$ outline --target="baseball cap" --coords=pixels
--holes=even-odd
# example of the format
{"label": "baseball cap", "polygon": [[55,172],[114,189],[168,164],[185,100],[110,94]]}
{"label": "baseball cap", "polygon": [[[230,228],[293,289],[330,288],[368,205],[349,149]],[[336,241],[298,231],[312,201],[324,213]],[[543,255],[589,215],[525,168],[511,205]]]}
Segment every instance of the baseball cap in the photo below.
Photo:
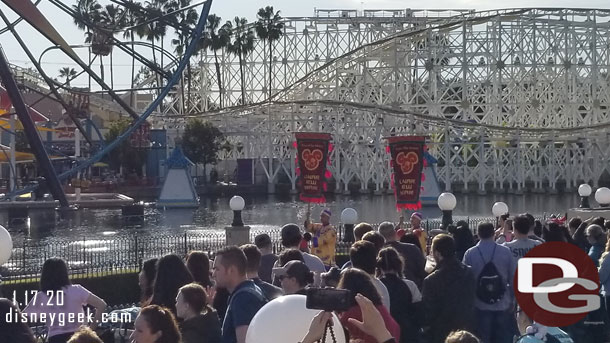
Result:
{"label": "baseball cap", "polygon": [[305,263],[300,261],[294,260],[288,262],[282,267],[273,268],[272,270],[275,275],[279,277],[282,276],[294,277],[299,279],[310,273],[310,270]]}

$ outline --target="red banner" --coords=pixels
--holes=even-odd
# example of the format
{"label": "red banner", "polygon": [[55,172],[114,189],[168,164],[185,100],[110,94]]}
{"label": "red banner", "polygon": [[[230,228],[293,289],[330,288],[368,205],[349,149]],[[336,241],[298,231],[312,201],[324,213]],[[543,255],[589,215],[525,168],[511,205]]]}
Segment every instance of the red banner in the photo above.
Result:
{"label": "red banner", "polygon": [[325,186],[326,167],[328,156],[331,135],[327,133],[295,133],[297,144],[297,161],[299,168],[298,172],[300,177],[299,183],[301,187],[300,199],[306,202],[321,203],[326,201],[323,193]]}
{"label": "red banner", "polygon": [[402,136],[400,137],[391,137],[387,138],[391,155],[391,165],[393,169],[392,180],[392,185],[394,188],[396,200],[396,207],[399,209],[408,209],[413,210],[421,208],[421,203],[419,199],[422,176],[422,172],[424,165],[424,158],[423,153],[425,141],[425,137],[421,136]]}

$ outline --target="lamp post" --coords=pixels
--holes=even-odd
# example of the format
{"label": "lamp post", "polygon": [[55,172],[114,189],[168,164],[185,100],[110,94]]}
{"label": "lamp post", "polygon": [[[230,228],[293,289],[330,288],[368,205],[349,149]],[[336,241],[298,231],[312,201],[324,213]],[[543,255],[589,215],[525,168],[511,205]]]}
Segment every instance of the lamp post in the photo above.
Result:
{"label": "lamp post", "polygon": [[245,206],[245,202],[243,198],[240,196],[234,196],[230,199],[229,206],[230,208],[233,212],[233,221],[231,225],[231,226],[235,227],[239,227],[244,226],[241,215],[241,211],[243,210]]}
{"label": "lamp post", "polygon": [[358,220],[358,215],[356,210],[352,208],[345,208],[341,213],[341,222],[344,228],[344,233],[343,242],[348,242],[350,243],[355,241],[353,230],[355,225]]}
{"label": "lamp post", "polygon": [[440,194],[437,200],[438,206],[440,210],[441,210],[443,214],[442,219],[442,224],[444,229],[447,230],[448,226],[452,224],[453,222],[452,216],[452,212],[456,206],[457,202],[456,197],[452,193],[446,192]]}
{"label": "lamp post", "polygon": [[583,208],[587,209],[590,208],[589,197],[592,193],[592,189],[590,185],[586,184],[581,184],[578,189],[578,193],[581,198],[581,200],[579,208]]}
{"label": "lamp post", "polygon": [[230,246],[234,245],[239,246],[246,244],[250,242],[249,236],[250,230],[249,226],[244,225],[242,218],[241,213],[245,206],[245,200],[240,196],[233,196],[229,202],[229,206],[233,213],[233,221],[230,226],[225,227],[226,246]]}
{"label": "lamp post", "polygon": [[606,187],[601,187],[596,191],[595,195],[595,199],[598,204],[602,207],[609,207],[610,205],[610,189]]}
{"label": "lamp post", "polygon": [[498,225],[499,217],[509,212],[509,209],[506,203],[502,202],[496,202],[492,207],[492,213],[495,218],[496,218],[496,229]]}

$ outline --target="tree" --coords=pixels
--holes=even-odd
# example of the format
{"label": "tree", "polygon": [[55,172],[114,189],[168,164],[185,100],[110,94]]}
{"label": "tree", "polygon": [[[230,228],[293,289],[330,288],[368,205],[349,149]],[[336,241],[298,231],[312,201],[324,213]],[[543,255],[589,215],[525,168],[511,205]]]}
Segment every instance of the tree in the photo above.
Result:
{"label": "tree", "polygon": [[[126,140],[108,154],[110,166],[115,170],[119,171],[123,169],[130,173],[134,172],[141,176],[142,167],[146,161],[147,155],[145,149],[139,149],[132,146],[130,140]],[[108,142],[113,141],[126,130],[131,124],[131,120],[124,118],[112,122],[108,131],[105,136],[105,140]]]}
{"label": "tree", "polygon": [[[191,0],[174,0],[167,3],[166,2],[165,9],[167,13],[176,13],[169,17],[170,22],[174,23],[176,37],[178,38],[172,39],[172,45],[174,45],[174,50],[181,58],[184,54],[187,46],[188,40],[191,36],[197,22],[198,16],[197,12],[192,8],[185,10],[182,9],[191,5]],[[188,112],[191,105],[190,97],[191,93],[191,88],[192,74],[190,62],[187,65],[187,84],[188,94],[187,105],[184,110]],[[184,100],[184,87],[181,87],[182,91],[182,97]]]}
{"label": "tree", "polygon": [[[131,43],[131,48],[135,53],[135,33],[136,29],[135,27],[143,10],[141,8],[139,4],[133,0],[125,0],[125,17],[124,22],[125,26],[129,25],[130,28],[125,30],[123,34],[123,39],[130,39]],[[131,78],[130,89],[134,89],[135,73],[135,54],[132,54]],[[133,100],[134,92],[130,90],[130,106],[134,106]]]}
{"label": "tree", "polygon": [[[93,34],[89,28],[93,26],[99,21],[100,14],[102,7],[97,0],[79,0],[77,4],[72,7],[75,12],[73,18],[75,25],[80,29],[85,31],[85,43],[92,43],[93,39]],[[103,65],[101,71],[101,76],[103,80]],[[89,84],[92,82],[89,76]],[[89,52],[91,55],[91,50]]]}
{"label": "tree", "polygon": [[68,67],[64,67],[59,70],[59,76],[60,78],[64,78],[66,79],[65,83],[68,88],[70,88],[70,84],[71,80],[77,75],[76,69]]}
{"label": "tree", "polygon": [[231,38],[232,32],[231,26],[229,22],[220,27],[221,17],[214,14],[210,14],[207,19],[206,30],[201,38],[201,42],[199,48],[209,50],[214,53],[217,82],[219,89],[219,96],[220,108],[223,108],[223,98],[224,92],[221,75],[220,65],[218,59],[218,51],[226,47],[229,43]]}
{"label": "tree", "polygon": [[[158,65],[156,58],[156,41],[160,40],[161,48],[163,48],[163,39],[167,32],[167,26],[164,20],[158,19],[165,14],[163,10],[163,1],[157,0],[153,0],[151,1],[146,1],[146,5],[145,12],[140,16],[139,24],[143,24],[138,26],[137,33],[140,38],[144,37],[151,42],[151,48],[153,56],[153,64]],[[160,88],[161,82],[158,73],[156,74],[156,86]],[[161,68],[163,68],[163,53],[161,53]],[[158,94],[161,91],[157,90]]]}
{"label": "tree", "polygon": [[272,85],[273,73],[272,69],[273,63],[273,42],[279,39],[283,34],[284,24],[279,10],[275,13],[273,6],[267,6],[264,8],[260,8],[257,14],[258,21],[255,24],[255,29],[259,39],[265,41],[269,49],[269,82],[268,86],[269,94],[268,98],[270,99],[272,94]]}
{"label": "tree", "polygon": [[[104,34],[107,35],[106,41],[111,44],[113,36],[116,31],[121,29],[126,26],[126,15],[125,10],[117,5],[109,4],[104,7],[104,9],[99,13],[100,24],[103,28]],[[111,80],[111,88],[114,88],[113,67],[113,57],[112,50],[110,50],[110,58]],[[102,56],[100,56],[100,63],[102,63]]]}
{"label": "tree", "polygon": [[[236,17],[234,19],[235,26],[234,31],[233,41],[230,42],[227,47],[229,53],[238,56],[239,60],[241,80],[241,92],[242,94],[241,101],[242,106],[246,104],[245,84],[244,72],[243,70],[245,61],[247,57],[254,49],[254,33],[248,25],[247,19]],[[227,22],[227,26],[232,23]]]}
{"label": "tree", "polygon": [[206,175],[206,164],[216,164],[217,160],[217,153],[220,149],[223,136],[222,132],[209,121],[202,121],[198,119],[192,119],[187,124],[184,132],[182,136],[182,147],[185,154],[191,161],[197,164],[203,164],[204,170],[204,175]]}
{"label": "tree", "polygon": [[85,42],[91,42],[89,26],[93,26],[99,19],[99,14],[103,7],[95,0],[79,0],[77,4],[72,6],[75,13],[73,19],[76,26],[80,29],[86,31],[86,38]]}

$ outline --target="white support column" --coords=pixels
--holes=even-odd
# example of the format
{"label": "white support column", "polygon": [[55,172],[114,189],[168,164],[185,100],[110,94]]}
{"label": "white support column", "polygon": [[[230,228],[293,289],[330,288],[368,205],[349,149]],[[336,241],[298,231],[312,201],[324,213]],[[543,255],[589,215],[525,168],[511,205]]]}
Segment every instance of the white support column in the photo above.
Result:
{"label": "white support column", "polygon": [[[296,178],[297,180],[296,171],[296,164],[297,158],[296,160],[297,149],[293,147],[292,143],[290,143],[290,147],[291,151],[290,158],[291,160],[289,161],[290,165],[291,177],[290,176],[291,184],[291,191],[296,194]],[[295,111],[294,106],[291,111],[291,121],[290,125],[291,127],[291,133],[294,135],[296,129],[295,124]],[[293,135],[290,139],[296,139]],[[294,153],[291,152],[294,151]]]}
{"label": "white support column", "polygon": [[478,191],[481,195],[485,193],[485,185],[487,178],[487,174],[488,172],[485,157],[486,156],[485,151],[485,132],[482,128],[480,131],[478,149],[479,158],[478,159],[478,167],[479,175],[478,179],[479,187]]}
{"label": "white support column", "polygon": [[521,136],[519,131],[517,131],[517,135],[516,139],[517,143],[517,177],[518,175],[517,184],[517,191],[518,193],[522,192],[522,187],[524,183],[524,171],[523,164],[524,166],[523,159],[521,145]]}
{"label": "white support column", "polygon": [[[77,127],[74,131],[75,147],[75,159],[77,162],[80,160],[81,152],[81,145],[80,147],[81,139],[81,134]],[[81,189],[80,185],[81,181],[81,174],[79,171],[76,176],[77,183],[75,189],[75,191],[76,201],[80,201],[81,197]]]}
{"label": "white support column", "polygon": [[268,162],[268,185],[267,190],[270,194],[275,192],[275,178],[276,174],[273,167],[274,152],[273,143],[273,131],[274,127],[273,118],[271,111],[272,108],[270,102],[268,102],[267,110],[268,112],[267,120],[268,120],[267,130],[268,130],[267,134]]}
{"label": "white support column", "polygon": [[445,191],[451,191],[451,181],[452,167],[451,157],[450,134],[450,129],[447,122],[445,129],[445,140],[444,144],[445,158]]}

